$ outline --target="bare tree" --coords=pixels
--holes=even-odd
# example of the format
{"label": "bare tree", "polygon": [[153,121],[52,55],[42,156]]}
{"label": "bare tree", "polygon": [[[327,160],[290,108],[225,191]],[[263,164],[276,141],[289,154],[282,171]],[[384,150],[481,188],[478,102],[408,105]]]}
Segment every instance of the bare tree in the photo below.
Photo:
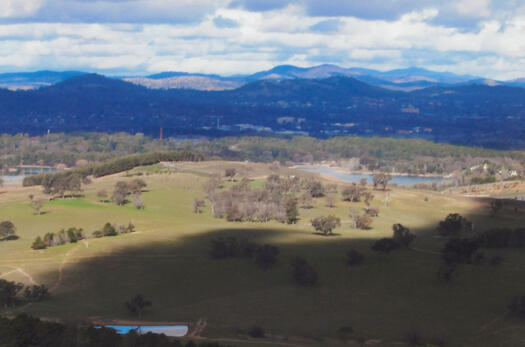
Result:
{"label": "bare tree", "polygon": [[136,208],[140,210],[144,209],[144,203],[142,197],[140,193],[134,193],[132,196],[133,203]]}
{"label": "bare tree", "polygon": [[197,198],[195,198],[193,202],[193,212],[197,214],[198,213],[202,213],[202,206],[203,208],[205,204],[204,200],[201,200]]}

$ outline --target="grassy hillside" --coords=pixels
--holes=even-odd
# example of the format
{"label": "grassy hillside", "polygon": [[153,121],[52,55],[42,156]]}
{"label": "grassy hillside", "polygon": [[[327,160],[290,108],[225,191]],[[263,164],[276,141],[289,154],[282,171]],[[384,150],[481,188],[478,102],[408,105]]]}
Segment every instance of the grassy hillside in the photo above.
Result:
{"label": "grassy hillside", "polygon": [[[500,267],[461,265],[456,279],[450,283],[441,283],[435,275],[442,261],[438,252],[446,241],[436,236],[435,227],[448,213],[457,212],[472,220],[477,231],[496,226],[521,226],[525,218],[520,210],[505,209],[496,217],[491,217],[486,202],[434,193],[394,188],[388,192],[376,191],[372,205],[381,211],[369,230],[351,230],[348,214],[349,207],[363,208],[363,203],[342,202],[338,195],[336,208],[326,208],[324,198],[314,199],[314,209],[300,209],[300,222],[292,227],[278,223],[232,223],[213,218],[207,205],[202,214],[193,214],[192,203],[195,197],[204,198],[203,184],[211,173],[222,172],[228,167],[236,167],[238,172],[253,179],[252,186],[259,186],[266,175],[273,173],[268,165],[220,162],[183,163],[169,170],[159,166],[137,168],[148,185],[143,196],[146,210],[137,210],[130,204],[121,207],[99,201],[95,193],[103,188],[111,192],[117,181],[134,179],[121,174],[96,179],[85,188],[83,198],[45,202],[41,216],[35,215],[29,205],[28,194],[42,195],[39,187],[5,188],[0,195],[1,220],[11,220],[18,229],[19,240],[0,242],[0,277],[30,283],[48,284],[53,299],[0,312],[7,315],[25,312],[42,317],[107,321],[132,319],[124,308],[124,302],[140,292],[154,302],[143,318],[148,321],[196,323],[199,319],[208,322],[202,336],[244,339],[245,331],[255,324],[264,327],[274,341],[293,344],[335,344],[339,327],[351,326],[355,331],[351,337],[354,341],[360,337],[384,345],[405,341],[407,334],[417,332],[427,341],[442,338],[454,345],[518,345],[525,336],[525,326],[505,313],[507,304],[513,296],[523,291],[525,280],[521,274],[525,266],[525,255],[519,250],[483,251],[488,255],[501,255],[505,261]],[[280,248],[277,264],[266,272],[247,259],[212,260],[209,256],[210,239],[220,236],[238,236],[260,244],[269,243]],[[107,222],[121,224],[134,223],[137,229],[135,233],[97,239],[35,251],[29,248],[36,236],[74,226],[81,227],[89,233],[102,227]],[[376,239],[391,236],[393,223],[402,223],[418,235],[412,249],[394,251],[390,255],[378,254],[369,249]],[[293,285],[289,261],[295,256],[305,257],[318,271],[320,284],[313,288],[301,288]],[[341,218],[342,226],[335,230],[337,236],[327,237],[315,235],[309,219],[331,213]],[[347,268],[345,253],[354,247],[366,256],[361,267]],[[280,168],[280,174],[304,174]],[[390,196],[388,204],[383,203],[385,194]]]}

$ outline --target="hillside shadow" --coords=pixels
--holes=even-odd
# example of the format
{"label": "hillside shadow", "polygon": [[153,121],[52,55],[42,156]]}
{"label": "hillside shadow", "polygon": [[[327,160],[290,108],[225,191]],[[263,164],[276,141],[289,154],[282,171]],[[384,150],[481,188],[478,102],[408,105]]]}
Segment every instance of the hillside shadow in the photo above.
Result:
{"label": "hillside shadow", "polygon": [[[414,245],[430,252],[423,252],[410,249],[397,250],[388,255],[376,253],[370,249],[376,239],[369,237],[364,229],[362,237],[344,237],[345,230],[337,228],[338,237],[325,237],[312,233],[312,229],[270,228],[232,223],[230,228],[219,228],[171,239],[162,234],[162,239],[145,241],[139,236],[131,244],[97,257],[81,258],[63,269],[63,277],[50,301],[33,305],[24,310],[38,315],[60,317],[68,319],[84,317],[133,320],[124,307],[124,302],[140,293],[152,301],[153,305],[144,315],[145,321],[194,322],[205,317],[211,326],[229,331],[245,330],[256,323],[275,333],[312,337],[333,337],[339,327],[351,324],[362,335],[396,341],[412,328],[427,334],[456,332],[457,336],[469,335],[492,318],[493,312],[504,312],[507,298],[523,288],[523,281],[512,280],[516,275],[511,269],[495,270],[480,268],[467,269],[463,274],[469,281],[460,280],[450,285],[440,284],[435,276],[442,259],[435,251],[439,251],[446,240],[437,236],[434,224],[410,230],[418,236]],[[261,270],[253,260],[241,258],[216,260],[210,257],[211,239],[233,237],[261,245],[270,244],[279,247],[277,263],[267,271]],[[318,271],[319,283],[312,288],[302,288],[294,284],[290,262],[296,255],[305,259]],[[490,217],[485,208],[470,211],[465,217],[478,223],[492,219],[493,224],[516,223],[523,220],[512,208],[505,208],[498,217]],[[355,248],[366,258],[361,266],[349,268],[346,264],[346,252]],[[467,323],[460,317],[471,316]]]}

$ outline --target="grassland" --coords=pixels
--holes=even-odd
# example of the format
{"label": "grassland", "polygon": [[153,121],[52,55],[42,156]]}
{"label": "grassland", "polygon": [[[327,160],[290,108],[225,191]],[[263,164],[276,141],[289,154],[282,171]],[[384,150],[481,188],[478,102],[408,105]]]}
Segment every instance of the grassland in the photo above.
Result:
{"label": "grassland", "polygon": [[[8,315],[24,312],[43,317],[71,320],[130,320],[122,304],[138,292],[153,300],[153,307],[143,316],[146,321],[196,323],[199,319],[208,322],[202,336],[245,339],[242,333],[255,324],[262,326],[270,333],[273,343],[335,345],[338,327],[351,326],[355,331],[352,341],[360,336],[377,345],[391,345],[405,340],[406,333],[418,332],[428,341],[442,337],[452,345],[521,345],[525,338],[525,324],[507,315],[506,306],[511,297],[525,290],[525,254],[519,250],[485,252],[503,256],[504,264],[499,267],[463,265],[453,283],[441,283],[435,275],[442,260],[438,253],[445,241],[435,234],[435,227],[448,213],[457,212],[472,220],[477,230],[498,226],[522,226],[525,218],[521,210],[505,209],[496,217],[490,217],[487,202],[436,193],[394,188],[388,192],[376,191],[373,205],[381,210],[370,231],[351,230],[348,214],[349,207],[362,208],[363,204],[338,201],[335,208],[327,208],[323,198],[314,200],[314,209],[301,209],[299,224],[291,226],[275,223],[232,223],[213,218],[207,206],[198,216],[191,211],[194,197],[205,198],[202,186],[209,174],[234,166],[241,175],[253,178],[252,186],[259,187],[265,176],[273,172],[268,165],[220,162],[182,163],[168,170],[159,165],[98,179],[86,187],[82,198],[50,201],[44,204],[42,215],[35,215],[29,205],[28,194],[42,195],[39,188],[6,188],[0,196],[0,220],[11,220],[18,228],[19,241],[0,242],[0,277],[27,283],[47,284],[51,289],[53,299],[1,312]],[[259,243],[272,243],[280,248],[278,263],[266,273],[251,262],[241,259],[211,260],[208,255],[210,240],[215,237],[233,235]],[[136,233],[98,239],[34,251],[29,247],[36,236],[74,226],[90,232],[101,228],[106,222],[136,225]],[[95,193],[102,189],[111,190],[117,180],[131,180],[139,170],[149,186],[144,194],[145,210],[137,210],[130,204],[122,207],[99,201]],[[402,223],[418,234],[413,249],[396,251],[388,255],[377,254],[369,249],[375,239],[391,236],[393,223]],[[299,288],[292,284],[289,260],[295,256],[305,257],[318,271],[321,283],[313,289]],[[342,218],[342,226],[336,230],[337,236],[325,237],[314,234],[309,222],[315,216],[333,214]],[[345,252],[352,248],[362,251],[366,257],[362,266],[350,269],[345,264]],[[280,168],[280,174],[304,174]],[[390,194],[389,203],[385,204],[385,194]]]}

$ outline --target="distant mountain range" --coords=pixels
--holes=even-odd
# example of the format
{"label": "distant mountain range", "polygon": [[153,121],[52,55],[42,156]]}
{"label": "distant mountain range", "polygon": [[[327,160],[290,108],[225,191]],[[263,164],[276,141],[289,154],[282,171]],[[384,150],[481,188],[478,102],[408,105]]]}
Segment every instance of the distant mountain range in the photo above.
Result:
{"label": "distant mountain range", "polygon": [[[180,72],[163,72],[147,76],[128,76],[120,79],[152,89],[189,89],[207,91],[232,90],[256,81],[267,80],[310,79],[323,79],[331,77],[351,77],[369,84],[387,89],[403,91],[407,92],[434,86],[449,86],[465,84],[478,84],[491,86],[502,85],[520,87],[525,87],[525,78],[508,81],[497,81],[476,76],[466,75],[459,75],[448,72],[437,72],[415,67],[382,72],[375,70],[359,68],[343,68],[335,65],[326,64],[317,66],[305,68],[288,65],[277,66],[270,70],[258,72],[250,75],[239,75],[227,77],[217,75]],[[72,77],[81,75],[86,73],[75,71],[57,72],[51,71],[40,71],[31,73],[16,73],[0,74],[0,87],[12,90],[23,89],[33,89],[58,83]]]}
{"label": "distant mountain range", "polygon": [[[458,80],[455,84],[434,85],[408,92],[388,89],[355,78],[340,75],[324,78],[277,77],[308,73],[308,76],[325,76],[330,69],[302,70],[281,67],[253,77],[254,82],[246,82],[237,89],[205,91],[189,89],[152,89],[119,79],[93,74],[78,75],[53,85],[37,89],[12,91],[0,88],[0,132],[42,134],[49,130],[53,132],[95,131],[108,132],[124,131],[132,133],[140,132],[156,136],[162,126],[165,136],[180,135],[196,135],[217,136],[260,133],[290,135],[308,135],[320,137],[344,135],[421,137],[443,142],[498,148],[525,148],[525,88],[500,85],[472,84],[458,81],[460,77],[448,76],[441,77]],[[189,76],[168,74],[149,76],[150,81]],[[392,72],[389,78],[398,79],[404,73]]]}

